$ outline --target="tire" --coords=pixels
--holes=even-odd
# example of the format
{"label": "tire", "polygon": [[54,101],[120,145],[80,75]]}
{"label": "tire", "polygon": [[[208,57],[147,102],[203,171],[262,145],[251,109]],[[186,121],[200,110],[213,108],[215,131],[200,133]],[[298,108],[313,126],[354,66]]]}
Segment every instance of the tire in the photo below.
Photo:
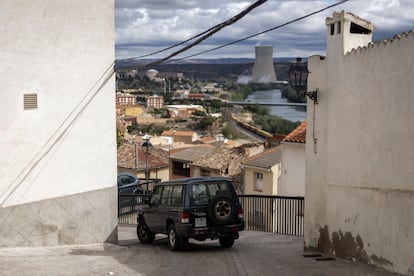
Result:
{"label": "tire", "polygon": [[168,228],[168,235],[167,240],[168,238],[168,244],[171,251],[176,251],[182,248],[182,244],[181,237],[179,237],[175,228],[174,224],[170,224]]}
{"label": "tire", "polygon": [[233,246],[234,242],[234,238],[233,237],[229,237],[228,236],[224,237],[219,237],[219,241],[222,248],[231,248]]}
{"label": "tire", "polygon": [[230,197],[226,196],[219,196],[210,201],[209,203],[208,210],[208,214],[210,218],[214,223],[219,224],[225,224],[232,220],[234,218],[235,212],[235,205]]}
{"label": "tire", "polygon": [[146,244],[150,244],[154,241],[155,237],[155,234],[149,230],[147,226],[144,221],[140,220],[137,226],[137,236],[141,243]]}

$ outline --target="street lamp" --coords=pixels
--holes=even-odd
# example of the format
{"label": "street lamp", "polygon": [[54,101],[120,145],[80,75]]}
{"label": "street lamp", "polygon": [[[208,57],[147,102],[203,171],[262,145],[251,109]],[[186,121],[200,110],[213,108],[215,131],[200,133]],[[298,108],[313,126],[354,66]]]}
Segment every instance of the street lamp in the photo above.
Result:
{"label": "street lamp", "polygon": [[[291,64],[288,70],[289,84],[296,89],[305,88],[307,87],[307,79],[309,72],[305,63],[302,62],[302,58],[298,57],[297,56],[296,61],[296,62]],[[318,91],[317,89],[309,92],[305,92],[305,95],[309,97],[315,104],[318,104]]]}
{"label": "street lamp", "polygon": [[[306,89],[307,87],[307,79],[309,72],[306,64],[302,62],[302,58],[296,58],[296,63],[292,63],[289,68],[288,72],[289,78],[289,82],[291,86],[297,89],[303,88]],[[308,92],[307,93],[305,89],[305,95],[311,99],[314,103],[313,107],[312,126],[312,133],[314,153],[317,154],[317,138],[315,134],[316,115],[315,117],[316,104],[318,104],[318,89]]]}
{"label": "street lamp", "polygon": [[146,175],[145,173],[146,179],[147,191],[148,193],[148,181],[149,177],[148,164],[148,155],[151,154],[152,149],[153,147],[151,143],[150,142],[150,137],[147,135],[146,135],[143,137],[145,141],[142,145],[142,149],[145,154],[146,158]]}

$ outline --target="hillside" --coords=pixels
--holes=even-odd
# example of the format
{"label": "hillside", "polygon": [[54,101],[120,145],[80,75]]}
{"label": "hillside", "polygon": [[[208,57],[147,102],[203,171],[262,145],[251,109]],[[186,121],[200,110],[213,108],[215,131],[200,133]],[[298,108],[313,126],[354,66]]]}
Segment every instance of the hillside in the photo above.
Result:
{"label": "hillside", "polygon": [[[186,78],[202,80],[218,81],[221,80],[237,80],[238,77],[242,75],[250,75],[254,64],[254,59],[245,59],[206,59],[184,60],[177,62],[172,62],[143,69],[139,74],[141,75],[145,74],[145,71],[149,69],[155,69],[161,72],[182,72]],[[278,80],[288,80],[287,72],[290,64],[296,58],[285,58],[283,59],[275,59],[274,62],[275,70]],[[117,61],[115,67],[117,71],[126,71],[138,68],[155,60],[140,60],[136,61],[132,60],[120,60],[122,61]]]}

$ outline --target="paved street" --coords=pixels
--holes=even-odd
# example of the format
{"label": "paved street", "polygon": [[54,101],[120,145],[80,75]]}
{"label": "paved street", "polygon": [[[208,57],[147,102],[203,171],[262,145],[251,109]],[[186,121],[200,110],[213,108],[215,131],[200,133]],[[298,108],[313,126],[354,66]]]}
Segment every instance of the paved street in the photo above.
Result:
{"label": "paved street", "polygon": [[303,248],[303,239],[299,237],[284,236],[268,233],[245,231],[241,233],[241,237],[231,249],[221,249],[217,240],[201,243],[193,241],[188,249],[178,252],[172,252],[168,249],[166,237],[160,234],[152,245],[142,245],[136,238],[135,227],[127,226],[120,226],[118,232],[120,240],[120,245],[102,244],[79,246],[71,246],[40,248],[18,248],[0,249],[0,275],[149,275],[261,275],[336,275],[395,275],[373,267],[357,264],[340,259],[325,261],[317,261],[313,258],[302,258]]}

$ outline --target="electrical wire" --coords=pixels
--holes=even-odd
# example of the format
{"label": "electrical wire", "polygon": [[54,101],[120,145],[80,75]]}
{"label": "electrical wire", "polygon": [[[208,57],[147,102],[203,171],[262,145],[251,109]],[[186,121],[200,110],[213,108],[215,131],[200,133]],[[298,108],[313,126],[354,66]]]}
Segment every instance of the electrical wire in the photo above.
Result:
{"label": "electrical wire", "polygon": [[207,53],[226,47],[249,39],[266,33],[283,27],[288,25],[299,21],[319,13],[326,10],[344,3],[350,1],[348,0],[343,0],[341,1],[336,3],[306,15],[287,22],[285,23],[271,28],[249,36],[231,42],[211,49],[194,54],[177,59],[173,61],[177,61],[189,58],[203,54]]}
{"label": "electrical wire", "polygon": [[235,16],[229,19],[213,28],[208,32],[203,35],[195,41],[192,43],[175,52],[171,54],[166,57],[154,62],[152,62],[141,67],[138,69],[144,69],[149,66],[153,66],[164,62],[181,53],[186,51],[194,46],[199,44],[206,39],[211,36],[225,27],[233,24],[242,18],[247,14],[254,9],[267,1],[268,0],[258,0],[247,8]]}
{"label": "electrical wire", "polygon": [[[225,23],[232,20],[232,18],[222,23],[217,25],[202,33],[193,37],[197,37],[203,34],[207,34],[195,42],[176,52],[166,57],[156,61],[144,65],[137,68],[138,70],[142,70],[150,66],[158,65],[158,64],[178,61],[201,55],[207,53],[226,47],[231,45],[236,44],[249,39],[266,33],[283,27],[302,20],[331,8],[345,3],[350,0],[343,0],[336,3],[330,5],[318,10],[292,20],[282,24],[265,30],[225,44],[203,51],[190,55],[176,59],[170,60],[172,57],[177,55],[189,49],[198,44],[205,39],[223,28]],[[153,53],[155,54],[171,48],[189,41],[187,40],[164,49]],[[126,59],[120,59],[119,61],[135,59],[137,58],[128,58]],[[251,9],[248,12],[246,8],[242,13],[247,14]],[[140,57],[148,56],[153,54],[148,54]],[[249,7],[250,8],[258,2]],[[232,25],[235,21],[231,23]]]}
{"label": "electrical wire", "polygon": [[187,39],[178,43],[172,45],[163,49],[147,54],[142,55],[140,56],[127,58],[125,59],[120,59],[124,61],[131,60],[133,60],[138,59],[150,56],[160,53],[161,53],[184,44],[190,41],[214,30],[223,26],[226,22],[235,20],[237,17],[236,21],[245,15],[246,14],[251,10],[259,5],[260,5],[267,1],[268,0],[264,0],[262,1],[258,1],[251,6],[244,10],[240,13],[232,18],[224,22],[218,24],[206,30]]}

